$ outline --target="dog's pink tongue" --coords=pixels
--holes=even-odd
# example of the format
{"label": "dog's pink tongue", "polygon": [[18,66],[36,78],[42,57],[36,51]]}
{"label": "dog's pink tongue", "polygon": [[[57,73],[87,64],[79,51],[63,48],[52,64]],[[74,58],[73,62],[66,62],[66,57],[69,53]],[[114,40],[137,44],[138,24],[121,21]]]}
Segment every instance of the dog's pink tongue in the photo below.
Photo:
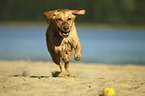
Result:
{"label": "dog's pink tongue", "polygon": [[68,33],[65,34],[64,32],[63,35],[68,35]]}
{"label": "dog's pink tongue", "polygon": [[61,36],[65,36],[69,34],[68,33],[64,34],[66,33],[63,33],[59,32],[60,37]]}
{"label": "dog's pink tongue", "polygon": [[59,31],[59,35],[62,36],[64,35]]}

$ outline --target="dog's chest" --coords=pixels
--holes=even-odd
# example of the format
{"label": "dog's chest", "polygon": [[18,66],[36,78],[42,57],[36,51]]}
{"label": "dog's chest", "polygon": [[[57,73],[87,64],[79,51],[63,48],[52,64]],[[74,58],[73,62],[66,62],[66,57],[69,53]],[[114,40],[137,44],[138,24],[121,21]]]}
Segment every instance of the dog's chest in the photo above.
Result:
{"label": "dog's chest", "polygon": [[71,51],[73,49],[72,45],[68,42],[62,42],[61,46],[59,47],[61,47],[61,51],[65,52],[66,51]]}
{"label": "dog's chest", "polygon": [[73,52],[75,47],[74,46],[74,42],[73,41],[75,40],[71,40],[66,39],[62,40],[61,44],[59,45],[61,46],[56,46],[55,49],[58,53],[61,52],[65,53],[63,54],[68,54]]}
{"label": "dog's chest", "polygon": [[60,46],[62,52],[68,52],[72,51],[73,47],[70,41],[68,40],[63,40]]}

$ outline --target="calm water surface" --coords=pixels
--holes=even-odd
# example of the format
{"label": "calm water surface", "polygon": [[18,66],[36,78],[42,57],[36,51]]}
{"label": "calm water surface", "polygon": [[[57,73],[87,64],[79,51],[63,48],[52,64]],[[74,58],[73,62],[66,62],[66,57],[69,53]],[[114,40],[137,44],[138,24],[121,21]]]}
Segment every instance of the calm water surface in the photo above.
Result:
{"label": "calm water surface", "polygon": [[[77,27],[78,35],[79,35],[82,47],[82,55],[83,59],[81,62],[89,63],[87,62],[96,63],[117,64],[131,64],[129,63],[136,64],[144,64],[145,66],[145,29],[137,29],[117,28],[99,28],[81,27]],[[45,38],[45,34],[47,27],[48,26],[36,26],[22,25],[24,26],[18,25],[2,25],[1,23],[0,28],[0,59],[3,60],[3,59],[8,60],[22,59],[27,60],[41,60],[46,61],[50,60],[51,62],[51,58],[47,50]]]}

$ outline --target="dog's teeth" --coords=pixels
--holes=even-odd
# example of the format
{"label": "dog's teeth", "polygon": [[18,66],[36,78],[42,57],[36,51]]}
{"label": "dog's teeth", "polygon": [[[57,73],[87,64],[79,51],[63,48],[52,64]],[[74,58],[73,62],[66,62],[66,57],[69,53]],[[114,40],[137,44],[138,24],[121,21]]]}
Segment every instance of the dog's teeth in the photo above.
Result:
{"label": "dog's teeth", "polygon": [[63,33],[63,35],[68,35],[68,33]]}

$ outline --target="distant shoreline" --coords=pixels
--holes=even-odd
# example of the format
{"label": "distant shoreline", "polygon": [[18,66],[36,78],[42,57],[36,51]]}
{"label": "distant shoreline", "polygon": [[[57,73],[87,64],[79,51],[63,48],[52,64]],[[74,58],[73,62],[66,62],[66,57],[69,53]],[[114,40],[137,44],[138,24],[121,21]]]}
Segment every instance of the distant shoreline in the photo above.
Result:
{"label": "distant shoreline", "polygon": [[[92,28],[96,27],[99,28],[133,28],[137,29],[135,28],[139,29],[142,28],[140,29],[145,29],[145,25],[136,25],[122,24],[113,24],[99,23],[90,23],[86,22],[82,23],[76,22],[76,25],[79,27],[85,27],[86,26]],[[39,21],[2,21],[1,20],[0,25],[20,25],[18,26],[24,25],[39,26],[47,26],[48,25],[47,22],[41,21],[43,22]]]}

